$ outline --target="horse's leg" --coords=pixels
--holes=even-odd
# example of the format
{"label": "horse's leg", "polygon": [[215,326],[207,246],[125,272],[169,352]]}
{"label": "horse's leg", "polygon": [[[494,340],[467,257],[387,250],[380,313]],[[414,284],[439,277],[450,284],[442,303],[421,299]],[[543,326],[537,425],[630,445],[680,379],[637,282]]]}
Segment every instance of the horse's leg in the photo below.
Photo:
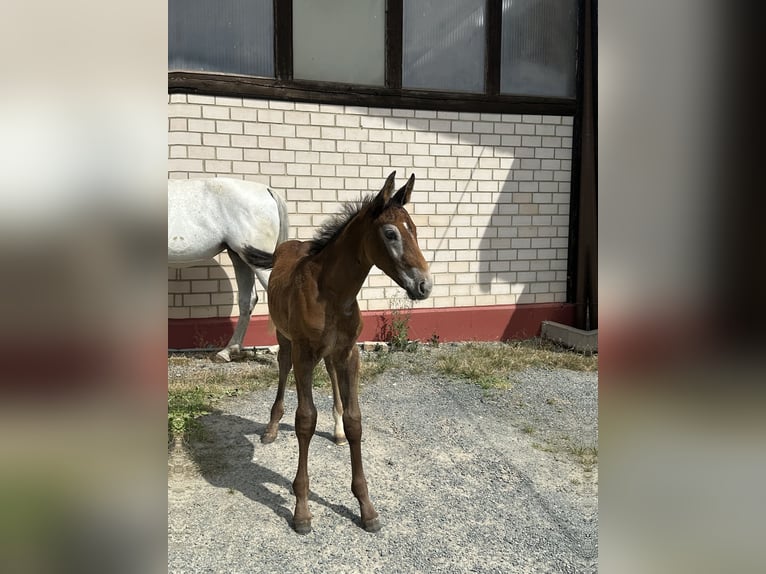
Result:
{"label": "horse's leg", "polygon": [[234,333],[225,348],[216,355],[216,359],[223,362],[230,362],[232,354],[236,355],[241,351],[241,347],[253,309],[258,299],[257,294],[254,288],[255,282],[254,271],[231,249],[227,249],[228,254],[232,262],[238,289],[238,298],[239,316]]}
{"label": "horse's leg", "polygon": [[296,504],[294,514],[294,529],[300,534],[305,534],[311,531],[311,514],[308,509],[309,479],[307,467],[309,446],[316,427],[317,413],[313,400],[312,389],[312,376],[314,367],[318,361],[311,349],[307,346],[293,342],[292,354],[298,400],[298,404],[295,417],[295,430],[299,445],[299,459],[297,472],[293,484],[293,489],[296,499]]}
{"label": "horse's leg", "polygon": [[287,378],[292,367],[291,342],[281,332],[277,331],[276,335],[279,343],[278,360],[279,371],[278,388],[275,401],[271,409],[270,420],[265,432],[261,438],[261,442],[265,444],[271,444],[277,437],[279,423],[284,413],[284,407],[283,402]]}
{"label": "horse's leg", "polygon": [[362,428],[361,413],[358,402],[359,351],[356,345],[352,345],[351,349],[343,350],[332,358],[337,373],[343,407],[343,420],[346,434],[350,448],[352,472],[352,492],[359,501],[362,524],[365,530],[372,532],[378,531],[381,527],[378,515],[369,497],[367,483],[363,468],[361,449]]}
{"label": "horse's leg", "polygon": [[325,358],[325,366],[332,384],[333,398],[334,437],[335,444],[340,445],[345,445],[347,441],[344,431],[343,422],[343,408],[341,396],[339,391],[337,374],[333,365],[329,358]]}

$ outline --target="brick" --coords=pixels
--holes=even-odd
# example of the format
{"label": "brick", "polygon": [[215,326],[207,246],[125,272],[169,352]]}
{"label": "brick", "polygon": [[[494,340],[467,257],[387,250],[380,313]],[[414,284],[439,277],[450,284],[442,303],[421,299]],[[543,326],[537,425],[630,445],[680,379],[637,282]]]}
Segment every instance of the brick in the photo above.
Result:
{"label": "brick", "polygon": [[189,131],[194,132],[216,132],[216,126],[214,120],[191,119],[188,121],[188,125]]}
{"label": "brick", "polygon": [[250,174],[259,174],[260,172],[259,164],[254,162],[248,162],[233,162],[232,167],[233,173]]}
{"label": "brick", "polygon": [[295,110],[295,104],[294,102],[274,100],[271,100],[268,102],[269,108],[276,110]]}
{"label": "brick", "polygon": [[362,153],[386,153],[386,145],[382,142],[362,142],[360,146],[359,146]]}
{"label": "brick", "polygon": [[418,143],[437,143],[437,134],[430,132],[423,132],[417,131],[419,132],[415,132],[415,141]]}
{"label": "brick", "polygon": [[288,163],[286,167],[287,173],[289,175],[310,175],[310,167],[308,164],[294,163]]}
{"label": "brick", "polygon": [[270,150],[269,157],[270,161],[275,162],[291,162],[291,163],[295,161],[295,151],[277,150]]}
{"label": "brick", "polygon": [[236,134],[243,134],[243,126],[241,122],[236,121],[220,120],[215,121],[215,130],[217,133]]}
{"label": "brick", "polygon": [[340,152],[355,153],[360,153],[360,141],[354,141],[340,140],[336,142],[336,151]]}
{"label": "brick", "polygon": [[247,122],[243,124],[243,131],[245,135],[270,135],[271,131],[269,124],[253,122]]}
{"label": "brick", "polygon": [[321,138],[326,139],[339,140],[345,138],[345,131],[343,128],[333,127],[321,127]]}
{"label": "brick", "polygon": [[391,141],[391,135],[390,131],[383,130],[369,129],[368,136],[370,141],[383,142],[387,142]]}
{"label": "brick", "polygon": [[296,135],[296,127],[292,125],[282,124],[263,124],[269,126],[269,133],[271,136],[284,137],[294,138]]}
{"label": "brick", "polygon": [[542,136],[551,136],[555,135],[555,126],[551,125],[540,124],[535,127],[535,134]]}
{"label": "brick", "polygon": [[311,138],[309,139],[318,138],[321,136],[321,128],[318,126],[296,126],[295,136],[299,138]]}
{"label": "brick", "polygon": [[184,158],[188,157],[187,152],[187,146],[169,146],[169,158]]}
{"label": "brick", "polygon": [[203,172],[203,160],[195,159],[169,159],[168,164],[168,171],[174,171],[199,172]]}
{"label": "brick", "polygon": [[257,148],[244,149],[243,154],[243,159],[246,161],[269,161],[269,150],[256,147]]}
{"label": "brick", "polygon": [[197,293],[198,294],[187,294],[183,295],[183,302],[184,306],[191,306],[210,305],[210,295]]}
{"label": "brick", "polygon": [[310,113],[310,121],[311,125],[316,126],[335,126],[334,115],[327,113]]}
{"label": "brick", "polygon": [[188,153],[187,157],[195,159],[213,159],[215,156],[215,149],[210,147],[204,146],[189,146],[187,149]]}
{"label": "brick", "polygon": [[340,127],[355,127],[355,128],[360,126],[360,120],[359,116],[353,115],[338,115],[335,119],[336,125]]}
{"label": "brick", "polygon": [[361,124],[362,128],[384,129],[384,118],[380,117],[366,116],[361,118]]}
{"label": "brick", "polygon": [[187,131],[187,118],[169,118],[169,131]]}
{"label": "brick", "polygon": [[342,163],[343,158],[343,154],[339,153],[331,152],[320,152],[320,163],[325,164],[333,164],[337,165]]}
{"label": "brick", "polygon": [[274,149],[284,149],[284,138],[277,137],[259,136],[258,140],[258,144],[261,148]]}
{"label": "brick", "polygon": [[308,124],[310,121],[310,112],[290,111],[285,111],[284,114],[284,122],[292,124]]}
{"label": "brick", "polygon": [[231,173],[232,169],[232,162],[228,161],[216,160],[205,160],[205,170],[210,173]]}
{"label": "brick", "polygon": [[243,98],[223,97],[215,96],[215,104],[220,105],[234,107],[240,107],[244,105]]}
{"label": "brick", "polygon": [[200,105],[184,104],[178,104],[174,103],[170,104],[168,113],[169,117],[202,118],[202,109]]}
{"label": "brick", "polygon": [[311,151],[328,152],[332,152],[336,151],[335,144],[334,140],[327,140],[315,139],[311,141]]}
{"label": "brick", "polygon": [[297,150],[308,151],[310,148],[310,140],[307,138],[286,138],[284,146],[286,150]]}
{"label": "brick", "polygon": [[231,108],[230,114],[229,114],[232,120],[237,120],[245,122],[258,122],[258,110],[251,108]]}
{"label": "brick", "polygon": [[260,167],[260,173],[268,175],[284,175],[286,172],[286,168],[284,163],[261,162]]}

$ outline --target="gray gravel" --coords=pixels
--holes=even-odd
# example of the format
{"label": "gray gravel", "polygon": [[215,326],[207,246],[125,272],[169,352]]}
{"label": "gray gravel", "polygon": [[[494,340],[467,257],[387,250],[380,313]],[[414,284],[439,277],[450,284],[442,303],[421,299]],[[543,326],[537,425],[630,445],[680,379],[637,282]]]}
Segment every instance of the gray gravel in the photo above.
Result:
{"label": "gray gravel", "polygon": [[[393,368],[363,387],[361,397],[364,431],[363,456],[371,497],[384,525],[380,533],[370,534],[360,528],[357,503],[351,492],[348,447],[333,444],[330,390],[315,390],[318,419],[317,432],[310,446],[312,533],[299,537],[289,526],[294,502],[291,486],[297,463],[297,440],[293,430],[294,390],[288,390],[285,414],[277,441],[264,447],[260,442],[275,390],[269,389],[222,401],[219,412],[203,417],[204,440],[193,443],[188,451],[177,447],[169,458],[168,507],[168,567],[170,572],[383,572],[563,572],[595,572],[597,556],[597,467],[583,461],[580,450],[597,446],[597,374],[538,369],[510,374],[513,384],[509,391],[485,391],[465,381],[446,378],[429,369],[414,375],[405,368]],[[247,362],[208,368],[247,369]]]}

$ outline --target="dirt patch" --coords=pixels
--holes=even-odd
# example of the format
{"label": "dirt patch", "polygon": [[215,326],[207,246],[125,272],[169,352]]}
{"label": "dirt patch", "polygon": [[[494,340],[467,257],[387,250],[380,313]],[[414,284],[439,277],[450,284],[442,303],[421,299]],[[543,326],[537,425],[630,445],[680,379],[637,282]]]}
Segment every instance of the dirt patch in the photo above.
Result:
{"label": "dirt patch", "polygon": [[[172,449],[169,458],[168,502],[169,508],[168,556],[170,572],[574,572],[595,571],[597,556],[597,374],[539,368],[510,373],[508,390],[486,390],[462,380],[437,374],[433,367],[434,353],[393,353],[386,368],[363,385],[360,399],[364,429],[363,455],[371,496],[384,524],[380,532],[372,535],[359,528],[358,506],[350,490],[349,447],[337,447],[332,440],[331,392],[326,388],[314,389],[319,421],[309,454],[313,531],[307,536],[296,535],[290,525],[294,501],[291,486],[297,463],[297,441],[293,427],[295,391],[288,389],[285,415],[276,443],[262,446],[259,439],[266,426],[275,388],[258,389],[216,402],[216,411],[200,418],[201,433],[184,448]],[[201,367],[203,357],[169,366],[169,376],[183,376],[181,369],[214,368],[231,377],[254,366],[247,362]]]}

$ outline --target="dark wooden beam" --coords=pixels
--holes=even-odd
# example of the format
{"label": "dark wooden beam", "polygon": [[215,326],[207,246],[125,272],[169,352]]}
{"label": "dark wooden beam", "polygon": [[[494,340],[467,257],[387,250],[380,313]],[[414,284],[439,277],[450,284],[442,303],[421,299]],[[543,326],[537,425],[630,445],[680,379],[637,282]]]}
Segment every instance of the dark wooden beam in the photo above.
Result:
{"label": "dark wooden beam", "polygon": [[502,0],[487,0],[486,27],[486,45],[485,68],[485,92],[489,95],[495,95],[500,93],[501,61],[502,21]]}
{"label": "dark wooden beam", "polygon": [[291,80],[293,77],[293,4],[292,0],[274,0],[274,29],[275,75],[278,80]]}
{"label": "dark wooden beam", "polygon": [[386,71],[385,80],[386,87],[396,89],[402,87],[402,65],[403,43],[403,0],[387,0],[386,5],[386,38],[385,42],[386,60],[385,67]]}
{"label": "dark wooden beam", "polygon": [[236,97],[258,98],[358,106],[514,114],[541,114],[574,115],[576,106],[576,99],[477,94],[384,88],[302,80],[283,81],[278,79],[192,72],[170,72],[168,78],[168,93],[186,93]]}

